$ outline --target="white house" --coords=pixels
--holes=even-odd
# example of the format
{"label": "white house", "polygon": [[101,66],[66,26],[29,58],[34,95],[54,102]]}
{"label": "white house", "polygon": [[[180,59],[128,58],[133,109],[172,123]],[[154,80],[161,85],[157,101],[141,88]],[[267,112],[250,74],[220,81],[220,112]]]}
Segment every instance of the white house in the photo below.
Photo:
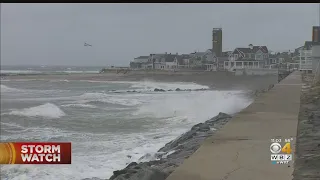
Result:
{"label": "white house", "polygon": [[299,50],[299,63],[300,71],[308,72],[312,71],[312,57],[311,59],[312,53],[312,48],[313,42],[311,41],[306,41],[304,47]]}
{"label": "white house", "polygon": [[240,69],[249,68],[247,69],[256,68],[262,68],[266,65],[269,64],[269,52],[267,47],[265,46],[253,46],[251,43],[248,48],[236,48],[233,52],[229,57],[229,61],[225,61],[224,64],[224,68],[227,70],[232,71],[236,69]]}
{"label": "white house", "polygon": [[164,54],[151,54],[149,59],[149,63],[152,63],[154,65],[154,69],[167,70],[173,69],[177,69],[178,67],[178,56],[180,55],[174,54],[170,54],[166,53]]}

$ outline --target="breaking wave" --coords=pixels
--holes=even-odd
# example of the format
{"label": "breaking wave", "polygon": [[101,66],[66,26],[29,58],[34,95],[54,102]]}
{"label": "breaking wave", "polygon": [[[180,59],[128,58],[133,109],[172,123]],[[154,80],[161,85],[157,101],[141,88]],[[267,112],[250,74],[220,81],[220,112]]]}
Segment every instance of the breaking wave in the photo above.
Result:
{"label": "breaking wave", "polygon": [[133,106],[141,104],[141,102],[137,99],[130,98],[126,98],[122,96],[113,96],[108,94],[102,93],[85,93],[79,96],[80,101],[79,99],[77,102],[81,103],[98,102],[108,103],[112,104],[116,104],[126,106]]}
{"label": "breaking wave", "polygon": [[19,110],[14,110],[7,114],[12,115],[22,116],[33,117],[39,117],[54,118],[52,119],[63,117],[61,116],[65,116],[65,114],[60,108],[55,105],[50,103],[47,103],[42,105],[29,108],[27,108]]}
{"label": "breaking wave", "polygon": [[96,106],[89,104],[64,104],[66,105],[62,105],[60,106],[67,107],[73,107],[88,108],[98,108]]}
{"label": "breaking wave", "polygon": [[1,84],[1,92],[20,92],[21,90],[16,88],[12,88],[5,85]]}
{"label": "breaking wave", "polygon": [[210,87],[201,85],[194,83],[187,83],[181,82],[169,83],[159,82],[147,81],[143,81],[141,82],[137,82],[130,86],[133,88],[141,89],[146,90],[152,90],[156,88],[166,90],[173,90],[177,88],[182,89],[188,89],[192,90],[201,89],[210,89],[208,88]]}

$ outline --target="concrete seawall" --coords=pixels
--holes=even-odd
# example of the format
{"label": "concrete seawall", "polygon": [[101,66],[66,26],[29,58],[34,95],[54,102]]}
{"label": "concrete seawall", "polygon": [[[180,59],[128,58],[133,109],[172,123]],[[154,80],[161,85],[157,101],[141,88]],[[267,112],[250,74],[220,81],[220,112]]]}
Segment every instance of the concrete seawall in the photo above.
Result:
{"label": "concrete seawall", "polygon": [[293,166],[281,165],[273,165],[270,160],[270,140],[273,138],[295,138],[291,143],[294,155],[295,145],[295,139],[297,132],[298,117],[300,105],[300,94],[302,85],[300,72],[294,72],[288,76],[278,84],[275,85],[274,88],[258,97],[252,104],[238,114],[218,132],[214,136],[207,138],[200,148],[169,176],[166,180],[261,180],[272,180],[276,179],[287,180],[292,180]]}

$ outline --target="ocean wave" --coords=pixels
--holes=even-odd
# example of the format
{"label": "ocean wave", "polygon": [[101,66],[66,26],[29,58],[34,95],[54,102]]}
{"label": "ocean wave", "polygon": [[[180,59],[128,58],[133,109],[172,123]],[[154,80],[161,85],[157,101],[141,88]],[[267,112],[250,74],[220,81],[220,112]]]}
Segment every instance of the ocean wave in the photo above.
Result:
{"label": "ocean wave", "polygon": [[[139,162],[147,161],[154,158],[154,154],[169,141],[173,140],[182,134],[191,126],[214,116],[220,111],[231,112],[232,113],[245,107],[250,101],[241,96],[242,92],[236,91],[192,91],[190,92],[143,93],[136,93],[110,94],[97,92],[85,93],[67,97],[59,97],[64,101],[62,106],[67,107],[89,105],[90,102],[100,102],[124,105],[130,107],[122,107],[136,110],[133,115],[129,114],[134,119],[145,119],[141,126],[146,126],[143,131],[136,133],[129,130],[110,133],[107,130],[100,134],[95,133],[95,129],[90,133],[84,132],[80,132],[63,131],[58,129],[42,127],[36,127],[22,128],[22,126],[14,124],[6,124],[12,126],[11,130],[21,129],[21,133],[15,133],[12,131],[12,135],[2,135],[1,140],[13,141],[18,139],[29,140],[46,141],[61,140],[72,141],[73,144],[72,165],[62,165],[60,169],[54,168],[45,165],[40,167],[35,165],[25,166],[12,165],[1,168],[1,177],[12,180],[29,179],[46,179],[50,180],[58,179],[62,180],[79,179],[90,177],[106,178],[111,176],[113,171],[124,168],[127,164],[134,161]],[[201,89],[207,87],[190,83],[160,83],[147,81],[149,82],[131,82],[131,88],[145,89],[150,90],[154,88],[171,89]],[[55,105],[48,103],[47,107],[51,107],[55,106],[55,112],[61,110]],[[19,111],[30,111],[30,107]],[[93,124],[94,118],[88,118]],[[135,109],[129,106],[137,106]],[[144,121],[150,121],[150,124]]]}
{"label": "ocean wave", "polygon": [[63,80],[49,80],[49,82],[71,82],[69,80],[65,79]]}
{"label": "ocean wave", "polygon": [[99,71],[81,71],[71,70],[68,70],[64,71],[55,71],[50,73],[62,73],[75,74],[90,73],[99,73]]}
{"label": "ocean wave", "polygon": [[[172,135],[165,135],[168,133],[157,130],[152,132],[136,133],[132,133],[110,134],[106,133],[102,134],[89,133],[65,131],[53,128],[34,127],[32,128],[28,128],[28,131],[23,133],[17,133],[10,136],[2,136],[0,140],[15,141],[16,139],[46,141],[54,140],[55,138],[72,140],[73,144],[72,165],[62,165],[60,169],[53,168],[49,165],[44,165],[39,169],[37,165],[23,166],[15,165],[1,168],[1,178],[6,177],[11,180],[30,179],[38,180],[43,179],[58,179],[62,180],[81,179],[88,177],[97,177],[101,178],[110,177],[113,171],[121,168],[132,161],[146,161],[147,158],[140,159],[144,154],[153,154],[167,142],[173,139],[182,132],[177,131]],[[159,139],[150,141],[149,140],[156,136],[162,136]],[[88,156],[87,152],[90,152],[90,156]],[[168,128],[166,131],[170,131]]]}
{"label": "ocean wave", "polygon": [[129,98],[125,98],[125,96],[116,96],[108,94],[102,93],[85,93],[79,96],[79,100],[77,102],[83,103],[96,102],[101,102],[105,103],[116,104],[126,106],[135,106],[141,104],[141,100],[140,102],[139,100],[134,98],[130,98],[127,96]]}
{"label": "ocean wave", "polygon": [[44,90],[28,89],[22,89],[14,88],[1,84],[1,92],[4,93],[14,92],[25,93],[52,93],[67,92],[71,90]]}
{"label": "ocean wave", "polygon": [[[148,102],[141,105],[136,112],[133,113],[134,116],[152,117],[161,118],[165,120],[171,124],[181,123],[181,121],[172,121],[169,117],[177,117],[181,119],[185,123],[189,122],[192,123],[197,122],[201,122],[211,117],[220,112],[224,112],[232,114],[239,111],[250,104],[252,100],[245,97],[242,91],[194,91],[186,93],[160,94],[151,98]],[[187,117],[187,120],[184,118]]]}
{"label": "ocean wave", "polygon": [[54,118],[52,119],[63,117],[61,116],[65,116],[65,114],[59,107],[55,105],[50,103],[47,103],[42,105],[29,108],[25,108],[20,110],[13,110],[6,114],[13,115],[23,116],[32,117],[37,117],[37,116],[49,118]]}
{"label": "ocean wave", "polygon": [[32,74],[39,73],[39,74],[42,72],[38,71],[26,70],[0,70],[0,73],[3,74]]}
{"label": "ocean wave", "polygon": [[64,107],[73,107],[88,108],[98,108],[96,106],[89,104],[67,104],[63,105],[60,106]]}
{"label": "ocean wave", "polygon": [[135,88],[139,89],[150,90],[157,89],[155,88],[166,90],[174,90],[178,88],[181,89],[188,89],[192,90],[203,89],[209,89],[209,87],[207,86],[205,86],[194,83],[177,82],[173,83],[158,82],[148,81],[143,81],[141,82],[136,82],[131,85],[131,88]]}
{"label": "ocean wave", "polygon": [[12,88],[5,85],[1,84],[1,92],[21,92],[22,90],[16,88]]}

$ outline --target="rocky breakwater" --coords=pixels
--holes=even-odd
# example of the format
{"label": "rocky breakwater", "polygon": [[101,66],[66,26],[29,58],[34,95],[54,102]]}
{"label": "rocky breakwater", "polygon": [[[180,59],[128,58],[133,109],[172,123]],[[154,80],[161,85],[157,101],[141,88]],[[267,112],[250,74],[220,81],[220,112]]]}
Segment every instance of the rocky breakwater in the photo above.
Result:
{"label": "rocky breakwater", "polygon": [[[163,147],[157,151],[156,155],[147,154],[140,158],[140,160],[152,158],[156,160],[145,162],[136,163],[138,162],[133,162],[128,165],[124,169],[115,171],[114,170],[113,175],[108,180],[165,180],[175,169],[177,167],[183,163],[183,161],[193,154],[200,146],[205,139],[210,136],[214,134],[215,131],[219,129],[224,125],[232,118],[230,115],[220,112],[218,115],[208,120],[203,123],[196,124],[188,131],[176,139],[168,143]],[[100,180],[97,178],[92,178],[95,180]]]}

